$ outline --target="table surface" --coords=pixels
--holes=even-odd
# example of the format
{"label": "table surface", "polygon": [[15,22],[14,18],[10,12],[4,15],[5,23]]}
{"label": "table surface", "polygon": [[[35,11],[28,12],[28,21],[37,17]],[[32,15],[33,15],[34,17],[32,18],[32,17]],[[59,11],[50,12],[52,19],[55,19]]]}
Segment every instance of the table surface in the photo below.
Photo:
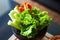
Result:
{"label": "table surface", "polygon": [[[0,6],[1,11],[0,11],[0,40],[7,40],[13,33],[12,33],[11,27],[8,27],[7,23],[10,18],[9,17],[8,14],[10,12],[10,10],[12,10],[15,7],[16,4],[18,4],[19,5],[20,4],[20,1],[22,3],[22,0],[15,0],[14,2],[13,0],[6,0],[6,1],[4,1],[4,4],[2,4]],[[41,11],[46,10],[49,12],[49,15],[52,18],[52,21],[51,21],[51,26],[48,28],[48,30],[47,30],[50,34],[52,34],[52,35],[60,35],[60,14],[40,4],[39,4],[37,2],[31,1],[29,0],[29,1],[26,1],[32,4],[33,6],[36,6],[41,9]],[[3,1],[1,1],[0,3],[3,3]],[[6,8],[4,9],[4,8]],[[3,10],[2,9],[3,9]],[[5,11],[4,11],[5,10]]]}

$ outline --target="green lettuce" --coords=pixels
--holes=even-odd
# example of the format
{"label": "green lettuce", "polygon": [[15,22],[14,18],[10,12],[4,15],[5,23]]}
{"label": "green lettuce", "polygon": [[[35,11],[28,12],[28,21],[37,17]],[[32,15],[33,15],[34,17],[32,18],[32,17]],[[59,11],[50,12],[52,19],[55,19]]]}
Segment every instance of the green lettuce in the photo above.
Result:
{"label": "green lettuce", "polygon": [[48,27],[50,23],[51,18],[48,16],[48,12],[46,11],[41,12],[39,9],[39,8],[34,7],[34,8],[31,9],[33,10],[27,9],[22,12],[21,12],[15,7],[11,12],[10,10],[9,17],[12,19],[8,21],[8,25],[11,25],[9,26],[16,28],[14,29],[20,30],[20,35],[24,36],[28,38],[34,38],[37,33],[38,35],[38,30],[40,30],[47,26]]}

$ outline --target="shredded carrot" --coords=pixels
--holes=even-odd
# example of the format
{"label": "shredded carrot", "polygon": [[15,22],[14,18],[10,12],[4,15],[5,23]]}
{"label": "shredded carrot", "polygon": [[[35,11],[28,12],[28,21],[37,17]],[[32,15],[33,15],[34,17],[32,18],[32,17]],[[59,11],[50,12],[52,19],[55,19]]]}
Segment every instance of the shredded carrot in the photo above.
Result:
{"label": "shredded carrot", "polygon": [[19,7],[19,11],[21,12],[24,11],[24,7]]}
{"label": "shredded carrot", "polygon": [[27,9],[28,7],[31,11],[32,6],[29,4],[27,4]]}
{"label": "shredded carrot", "polygon": [[26,5],[28,3],[26,2],[25,1],[23,5]]}
{"label": "shredded carrot", "polygon": [[23,7],[26,7],[27,10],[28,8],[31,9],[32,7],[29,3],[25,2],[24,4],[25,6]]}
{"label": "shredded carrot", "polygon": [[17,5],[16,4],[17,9],[21,12],[24,11],[24,10],[29,8],[31,11],[32,7],[29,3],[25,2],[24,3],[24,4],[19,6]]}

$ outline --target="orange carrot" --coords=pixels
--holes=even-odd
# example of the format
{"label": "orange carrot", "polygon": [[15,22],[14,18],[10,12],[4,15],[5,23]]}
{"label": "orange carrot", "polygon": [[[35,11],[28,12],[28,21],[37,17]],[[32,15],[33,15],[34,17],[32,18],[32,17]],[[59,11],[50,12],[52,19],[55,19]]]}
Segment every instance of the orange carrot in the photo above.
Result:
{"label": "orange carrot", "polygon": [[24,11],[24,7],[19,7],[19,11],[21,12]]}

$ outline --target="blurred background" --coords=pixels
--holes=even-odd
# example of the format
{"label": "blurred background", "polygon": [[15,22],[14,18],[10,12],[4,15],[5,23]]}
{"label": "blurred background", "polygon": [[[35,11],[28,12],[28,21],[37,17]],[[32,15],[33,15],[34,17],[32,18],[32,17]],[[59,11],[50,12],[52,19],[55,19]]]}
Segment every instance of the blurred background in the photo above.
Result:
{"label": "blurred background", "polygon": [[[40,6],[37,6],[41,8],[41,10],[47,10],[49,12],[49,14],[54,19],[51,21],[51,24],[50,27],[48,28],[47,32],[49,32],[50,34],[52,34],[52,35],[60,35],[60,0],[31,0],[35,2],[32,2],[33,4],[36,4],[36,5],[39,4]],[[11,29],[11,27],[8,26],[7,23],[10,18],[9,17],[8,14],[17,4],[20,5],[21,0],[0,0],[0,40],[8,40],[9,37],[13,34]],[[36,2],[36,3],[33,3]],[[36,3],[38,3],[36,4]]]}

